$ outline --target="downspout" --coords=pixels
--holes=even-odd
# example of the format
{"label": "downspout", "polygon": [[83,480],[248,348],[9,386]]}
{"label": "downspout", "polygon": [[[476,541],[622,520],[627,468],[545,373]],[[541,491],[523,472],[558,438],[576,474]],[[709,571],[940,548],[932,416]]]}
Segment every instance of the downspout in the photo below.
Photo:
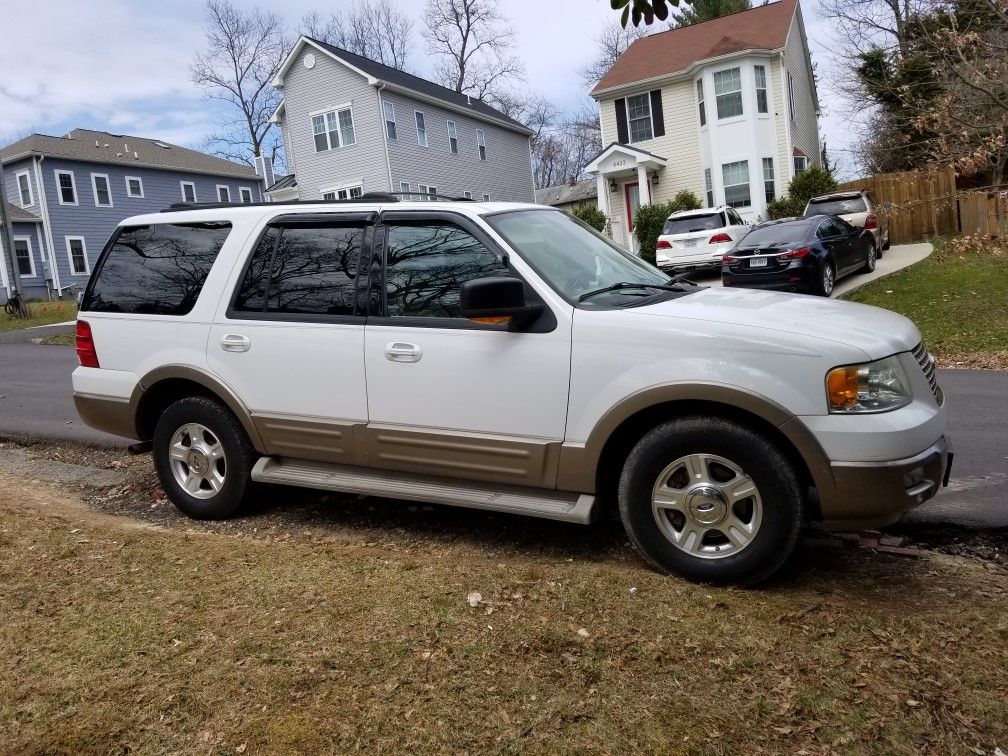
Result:
{"label": "downspout", "polygon": [[387,131],[384,116],[381,93],[387,84],[382,81],[376,88],[376,95],[378,103],[378,113],[380,121],[386,160],[387,171],[390,193],[395,191],[393,183],[390,160]]}
{"label": "downspout", "polygon": [[58,297],[62,295],[62,291],[51,226],[48,208],[48,204],[43,182],[41,164],[45,160],[45,155],[37,155],[34,164],[39,196],[40,207],[42,211],[43,224],[45,231],[45,240],[48,247],[51,272]]}
{"label": "downspout", "polygon": [[531,141],[531,137],[528,137],[529,152],[530,160],[530,165],[532,176],[532,202],[535,203],[536,190],[537,188],[535,178],[534,156]]}

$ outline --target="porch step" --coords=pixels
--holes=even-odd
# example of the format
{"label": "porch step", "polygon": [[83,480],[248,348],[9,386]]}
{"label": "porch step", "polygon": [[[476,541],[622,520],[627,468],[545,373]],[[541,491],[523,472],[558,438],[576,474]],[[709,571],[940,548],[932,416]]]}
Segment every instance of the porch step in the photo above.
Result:
{"label": "porch step", "polygon": [[587,524],[593,520],[595,499],[593,495],[461,480],[393,471],[275,457],[264,457],[257,462],[252,471],[251,479],[260,482],[342,492],[504,512],[582,524]]}

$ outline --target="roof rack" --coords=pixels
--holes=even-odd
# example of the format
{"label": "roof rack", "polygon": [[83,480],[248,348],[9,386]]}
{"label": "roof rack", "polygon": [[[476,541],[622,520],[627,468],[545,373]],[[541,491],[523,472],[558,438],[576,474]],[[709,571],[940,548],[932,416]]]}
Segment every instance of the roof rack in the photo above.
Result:
{"label": "roof rack", "polygon": [[284,201],[243,203],[239,202],[181,202],[173,203],[159,212],[163,213],[178,212],[189,210],[274,206],[315,205],[321,204],[328,205],[338,205],[380,202],[401,202],[400,197],[419,197],[426,201],[433,199],[439,201],[466,202],[473,202],[472,198],[451,196],[418,192],[367,192],[358,197],[332,200],[326,199],[304,201],[300,200],[288,200]]}

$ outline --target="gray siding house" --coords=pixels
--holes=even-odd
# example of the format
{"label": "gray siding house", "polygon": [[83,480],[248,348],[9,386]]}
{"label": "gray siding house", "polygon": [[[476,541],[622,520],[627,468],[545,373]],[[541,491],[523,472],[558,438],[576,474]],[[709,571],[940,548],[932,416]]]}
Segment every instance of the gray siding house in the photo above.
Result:
{"label": "gray siding house", "polygon": [[[160,210],[178,202],[250,202],[263,200],[262,183],[253,168],[161,141],[75,128],[63,137],[34,134],[1,149],[5,189],[12,211],[15,259],[26,296],[35,298],[83,285],[114,227],[125,217]],[[9,289],[7,266],[0,266],[0,300],[5,300]]]}
{"label": "gray siding house", "polygon": [[272,118],[282,131],[288,175],[266,190],[273,200],[310,200],[349,198],[367,192],[403,192],[470,197],[478,201],[535,201],[529,129],[482,101],[302,35],[286,59],[273,82],[285,97]]}

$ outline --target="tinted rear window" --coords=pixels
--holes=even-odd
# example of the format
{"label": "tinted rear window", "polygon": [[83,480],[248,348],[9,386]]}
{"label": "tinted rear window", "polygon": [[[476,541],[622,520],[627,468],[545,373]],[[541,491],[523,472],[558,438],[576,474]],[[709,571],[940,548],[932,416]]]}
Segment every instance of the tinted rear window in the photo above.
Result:
{"label": "tinted rear window", "polygon": [[851,198],[827,200],[821,201],[810,201],[806,215],[822,214],[833,215],[838,215],[859,213],[866,212],[867,208],[864,200],[861,196]]}
{"label": "tinted rear window", "polygon": [[762,247],[770,247],[795,243],[806,240],[809,230],[809,226],[807,222],[789,223],[758,228],[749,232],[738,246],[747,248]]}
{"label": "tinted rear window", "polygon": [[230,222],[197,224],[162,224],[123,228],[107,252],[95,273],[82,301],[81,309],[86,311],[140,314],[185,315],[192,310],[212,266],[231,229]]}
{"label": "tinted rear window", "polygon": [[661,234],[672,235],[711,230],[724,227],[724,221],[719,213],[707,215],[701,215],[682,218],[668,219]]}

